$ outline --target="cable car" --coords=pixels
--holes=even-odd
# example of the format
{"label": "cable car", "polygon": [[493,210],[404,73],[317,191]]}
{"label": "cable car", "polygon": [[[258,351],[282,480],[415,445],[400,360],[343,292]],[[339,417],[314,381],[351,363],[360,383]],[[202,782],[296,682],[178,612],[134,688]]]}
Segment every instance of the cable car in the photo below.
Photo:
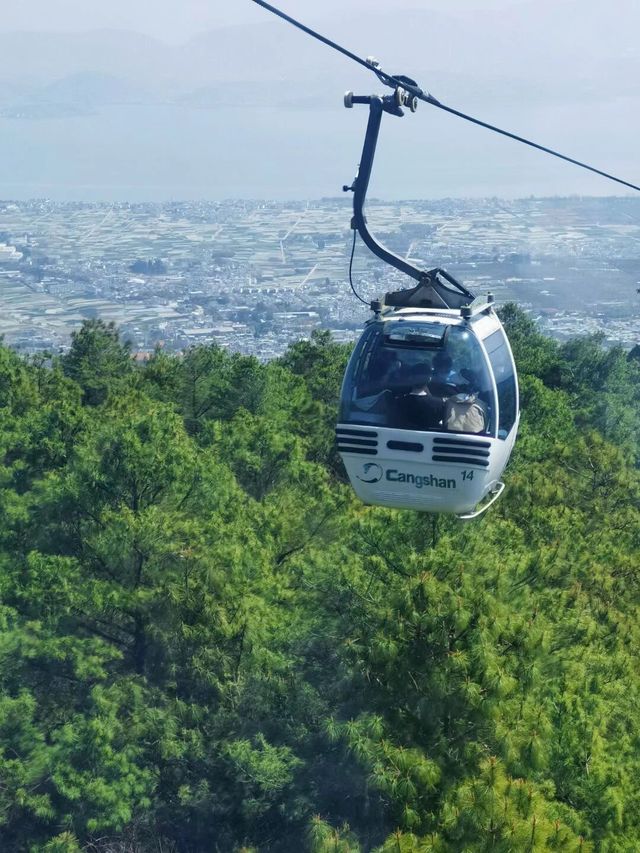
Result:
{"label": "cable car", "polygon": [[[382,246],[367,229],[364,207],[383,112],[401,116],[409,100],[401,88],[388,97],[345,95],[345,105],[369,104],[370,114],[359,171],[352,185],[343,189],[354,192],[353,228],[378,257],[418,281],[415,287],[386,294],[383,301],[372,301],[373,318],[368,321],[350,359],[343,382],[336,435],[338,448],[354,491],[365,503],[437,513],[453,513],[464,520],[477,517],[496,501],[505,487],[500,479],[515,443],[519,420],[519,401],[516,369],[508,339],[493,306],[493,296],[476,299],[469,290],[443,269],[422,270]],[[407,105],[415,112],[415,98]]]}
{"label": "cable car", "polygon": [[505,489],[500,479],[515,443],[519,420],[518,384],[512,352],[489,295],[483,301],[442,269],[422,270],[386,249],[369,233],[363,211],[383,112],[402,117],[405,106],[415,113],[420,101],[494,132],[639,191],[638,186],[545,146],[461,112],[436,99],[408,76],[387,74],[372,56],[365,60],[262,0],[253,1],[374,73],[380,82],[394,90],[391,96],[357,96],[347,91],[344,106],[369,105],[369,119],[359,172],[351,186],[343,188],[354,193],[354,251],[356,233],[379,258],[418,281],[417,287],[385,295],[385,300],[370,303],[374,313],[352,355],[343,384],[339,420],[336,430],[338,446],[354,489],[364,502],[434,512],[452,512],[465,519],[480,516]]}

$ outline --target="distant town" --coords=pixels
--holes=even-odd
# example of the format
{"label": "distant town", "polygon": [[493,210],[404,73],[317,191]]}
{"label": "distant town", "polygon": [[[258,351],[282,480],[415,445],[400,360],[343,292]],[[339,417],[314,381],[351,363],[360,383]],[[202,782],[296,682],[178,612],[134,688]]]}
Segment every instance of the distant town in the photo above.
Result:
{"label": "distant town", "polygon": [[[351,292],[348,275],[352,243],[350,196],[306,202],[239,201],[150,204],[64,204],[47,201],[0,202],[0,331],[6,343],[25,353],[62,352],[69,346],[71,333],[88,317],[114,321],[142,359],[159,346],[174,351],[209,342],[265,360],[280,355],[292,341],[310,336],[314,329],[329,329],[339,341],[353,340],[370,314]],[[479,296],[491,291],[499,304],[516,300],[546,333],[560,339],[600,331],[607,344],[629,348],[640,342],[640,201],[634,198],[570,198],[552,198],[369,202],[369,227],[391,250],[425,268],[444,267]],[[358,240],[353,267],[354,287],[366,301],[415,283],[379,262]]]}

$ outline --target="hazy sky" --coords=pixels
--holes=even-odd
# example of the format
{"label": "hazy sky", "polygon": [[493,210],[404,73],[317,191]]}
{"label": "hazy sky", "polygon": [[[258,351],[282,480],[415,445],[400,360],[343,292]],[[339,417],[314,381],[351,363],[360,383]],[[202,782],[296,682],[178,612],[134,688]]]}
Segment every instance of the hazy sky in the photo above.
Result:
{"label": "hazy sky", "polygon": [[[58,31],[79,31],[97,28],[131,29],[172,42],[186,39],[203,31],[224,26],[263,22],[269,14],[250,0],[142,0],[40,0],[16,0],[3,5],[0,21],[0,33],[19,30]],[[395,0],[391,4],[386,0],[283,0],[275,3],[294,17],[309,19],[328,18],[333,11],[362,10],[364,14],[387,9],[433,8],[452,14],[463,14],[470,9],[505,8],[517,5],[526,0]],[[586,6],[594,0],[585,0]]]}
{"label": "hazy sky", "polygon": [[[185,39],[202,31],[235,24],[258,23],[264,20],[266,13],[249,0],[196,0],[133,0],[110,0],[104,3],[97,0],[22,0],[6,5],[0,17],[0,29],[4,31],[25,30],[74,31],[98,28],[130,29],[170,41]],[[324,15],[332,6],[339,8],[342,4],[333,0],[294,0],[288,3],[288,9],[294,14],[307,15],[320,12]],[[355,8],[364,5],[357,0],[350,4]]]}
{"label": "hazy sky", "polygon": [[[362,109],[347,113],[340,103],[345,88],[359,88],[368,93],[379,88],[373,76],[276,18],[250,0],[15,0],[3,3],[0,18],[0,197],[49,194],[61,198],[273,197],[304,198],[332,195],[354,176],[366,118]],[[361,55],[376,54],[387,71],[411,75],[445,103],[635,182],[640,182],[637,140],[640,135],[640,1],[632,0],[383,0],[275,0],[275,4]],[[619,194],[626,190],[423,106],[415,118],[385,121],[371,192],[389,197],[417,197],[485,195]],[[100,108],[101,81],[90,74],[107,74],[133,88],[132,106]],[[89,108],[81,115],[58,110],[48,117],[24,118],[23,102],[65,104],[85,98]],[[125,31],[134,31],[170,44],[129,36]]]}

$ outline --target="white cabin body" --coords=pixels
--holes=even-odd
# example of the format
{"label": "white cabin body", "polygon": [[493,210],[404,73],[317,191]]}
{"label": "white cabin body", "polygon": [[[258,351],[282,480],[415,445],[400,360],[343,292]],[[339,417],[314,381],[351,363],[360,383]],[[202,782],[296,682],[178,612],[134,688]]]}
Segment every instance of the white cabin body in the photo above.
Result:
{"label": "white cabin body", "polygon": [[336,429],[338,447],[352,485],[359,498],[368,504],[462,515],[472,513],[479,503],[502,487],[500,480],[514,445],[519,422],[519,395],[513,355],[503,328],[491,306],[484,303],[470,311],[411,308],[388,310],[369,321],[352,355],[343,382],[339,419]]}

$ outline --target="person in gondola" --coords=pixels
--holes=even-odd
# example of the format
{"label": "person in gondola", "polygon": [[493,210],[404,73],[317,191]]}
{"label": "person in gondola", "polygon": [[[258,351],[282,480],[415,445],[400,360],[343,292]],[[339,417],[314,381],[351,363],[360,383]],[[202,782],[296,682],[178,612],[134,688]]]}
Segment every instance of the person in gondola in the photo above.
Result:
{"label": "person in gondola", "polygon": [[445,411],[443,420],[444,428],[448,431],[476,434],[485,433],[488,422],[488,412],[486,403],[480,397],[481,382],[479,372],[471,369],[463,369],[457,393],[448,397],[445,402]]}
{"label": "person in gondola", "polygon": [[415,366],[412,371],[413,385],[409,393],[402,398],[401,405],[401,416],[403,428],[421,430],[435,430],[442,429],[445,407],[445,399],[432,393],[431,386],[433,379],[433,368],[427,363],[422,363]]}
{"label": "person in gondola", "polygon": [[448,396],[457,393],[461,378],[459,374],[453,367],[453,361],[451,356],[445,351],[438,351],[434,357],[433,362],[433,374],[430,387],[432,392],[438,396]]}

